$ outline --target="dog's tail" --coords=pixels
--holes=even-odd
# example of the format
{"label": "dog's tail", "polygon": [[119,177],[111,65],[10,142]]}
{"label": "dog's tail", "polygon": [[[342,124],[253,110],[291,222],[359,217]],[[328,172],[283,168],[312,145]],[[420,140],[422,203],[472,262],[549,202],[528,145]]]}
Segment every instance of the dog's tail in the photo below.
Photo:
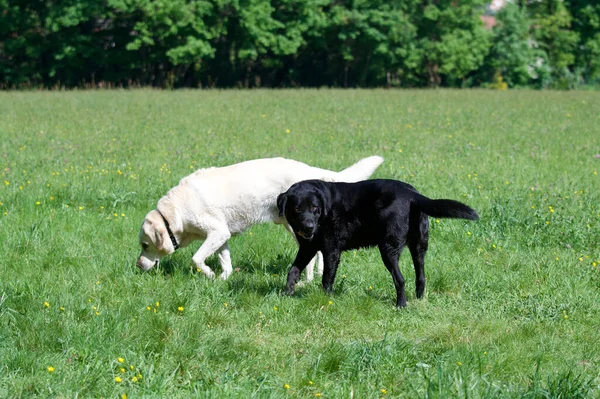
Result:
{"label": "dog's tail", "polygon": [[328,179],[322,179],[324,180],[334,182],[355,182],[367,179],[369,178],[384,160],[381,156],[372,156],[360,160],[351,166],[341,171],[334,174]]}
{"label": "dog's tail", "polygon": [[458,201],[447,199],[439,199],[433,200],[419,194],[417,194],[413,202],[422,212],[430,216],[438,218],[453,218],[473,220],[478,220],[479,216],[475,210],[468,206]]}

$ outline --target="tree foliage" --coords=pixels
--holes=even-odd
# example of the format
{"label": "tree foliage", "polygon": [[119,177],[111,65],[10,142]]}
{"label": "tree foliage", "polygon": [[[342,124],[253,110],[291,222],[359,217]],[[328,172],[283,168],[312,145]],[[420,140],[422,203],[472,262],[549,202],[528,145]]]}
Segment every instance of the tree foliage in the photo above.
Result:
{"label": "tree foliage", "polygon": [[[512,1],[498,13],[490,11],[487,0],[117,0],[96,1],[85,0],[0,0],[0,88],[125,86],[189,87],[328,86],[357,87],[389,86],[410,87],[444,86],[463,87],[486,85],[501,76],[508,86],[567,87],[600,81],[600,5],[584,0]],[[496,26],[486,30],[480,17],[486,14],[495,14]]]}

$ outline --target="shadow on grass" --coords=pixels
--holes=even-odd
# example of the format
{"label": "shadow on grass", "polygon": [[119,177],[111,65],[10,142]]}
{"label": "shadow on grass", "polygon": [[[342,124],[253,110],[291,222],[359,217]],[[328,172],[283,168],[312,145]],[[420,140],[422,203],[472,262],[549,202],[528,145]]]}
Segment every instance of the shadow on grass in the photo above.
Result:
{"label": "shadow on grass", "polygon": [[263,296],[269,294],[285,295],[285,286],[287,278],[287,274],[292,261],[290,257],[280,254],[257,262],[247,261],[238,262],[235,266],[237,271],[227,282],[230,289],[234,291],[242,291],[253,292]]}
{"label": "shadow on grass", "polygon": [[[226,282],[230,290],[254,292],[261,295],[276,293],[283,294],[288,271],[293,259],[283,254],[274,254],[274,256],[257,261],[241,260],[233,263],[234,273]],[[191,260],[192,253],[181,252],[162,258],[159,267],[154,268],[151,272],[164,276],[179,274],[190,276],[198,275],[198,277],[204,278],[203,274],[197,272]],[[205,262],[218,276],[222,271],[217,256],[211,256]],[[293,296],[305,296],[305,287],[299,287]]]}

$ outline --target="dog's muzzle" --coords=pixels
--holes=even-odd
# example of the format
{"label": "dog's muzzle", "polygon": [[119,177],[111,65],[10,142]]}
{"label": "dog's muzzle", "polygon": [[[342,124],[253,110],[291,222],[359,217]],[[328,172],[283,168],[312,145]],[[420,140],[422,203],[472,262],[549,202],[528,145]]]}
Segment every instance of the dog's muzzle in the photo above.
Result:
{"label": "dog's muzzle", "polygon": [[158,259],[154,261],[150,267],[145,267],[143,262],[141,257],[136,263],[136,265],[139,269],[144,270],[144,271],[149,270],[155,267],[159,264],[159,260]]}

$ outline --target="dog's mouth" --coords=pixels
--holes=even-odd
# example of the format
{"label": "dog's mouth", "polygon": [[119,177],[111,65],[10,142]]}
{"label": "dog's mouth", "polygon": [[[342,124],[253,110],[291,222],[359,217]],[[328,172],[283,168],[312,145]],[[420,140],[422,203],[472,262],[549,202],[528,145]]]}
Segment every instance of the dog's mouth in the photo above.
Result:
{"label": "dog's mouth", "polygon": [[314,234],[315,233],[306,233],[298,230],[297,235],[305,239],[309,240],[313,238]]}

